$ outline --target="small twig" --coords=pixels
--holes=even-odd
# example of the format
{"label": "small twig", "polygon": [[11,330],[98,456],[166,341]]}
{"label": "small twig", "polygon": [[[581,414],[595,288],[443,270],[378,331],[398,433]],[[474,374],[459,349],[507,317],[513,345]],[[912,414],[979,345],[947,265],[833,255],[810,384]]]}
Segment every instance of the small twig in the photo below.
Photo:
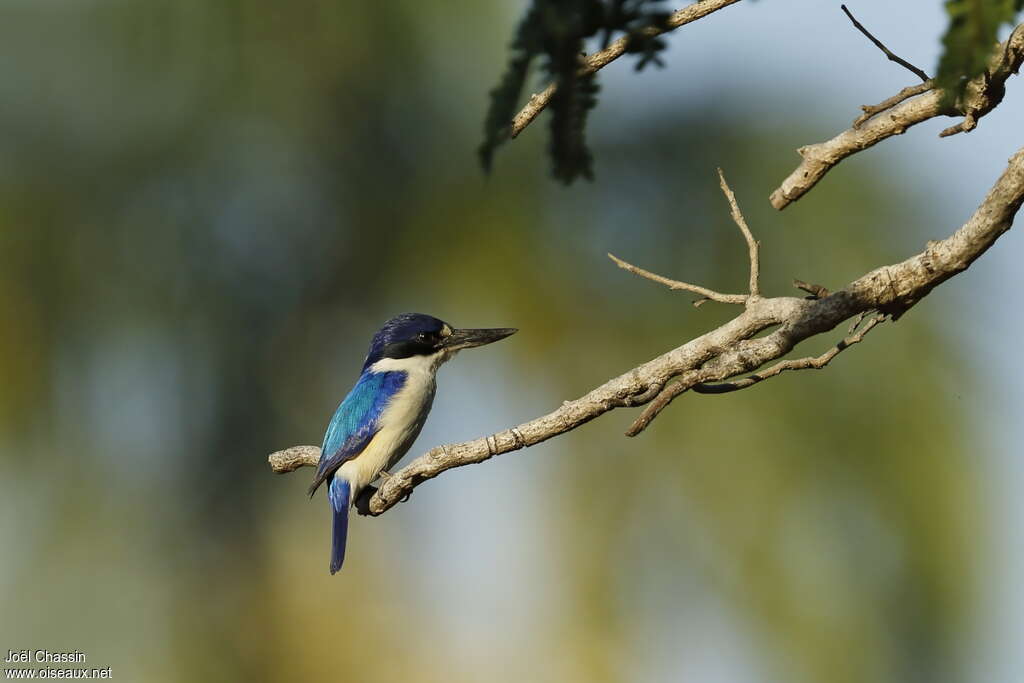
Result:
{"label": "small twig", "polygon": [[872,311],[869,310],[867,311],[863,311],[856,316],[851,323],[848,328],[847,333],[849,335],[853,334],[863,321],[866,316]]}
{"label": "small twig", "polygon": [[864,112],[853,121],[852,128],[857,129],[867,121],[878,114],[888,110],[906,100],[910,98],[924,93],[933,88],[935,83],[931,80],[925,82],[904,88],[895,95],[888,98],[876,105],[862,105],[860,109]]}
{"label": "small twig", "polygon": [[[738,381],[715,384],[698,384],[690,387],[695,393],[706,394],[723,394],[747,388],[764,380],[778,375],[787,370],[821,369],[827,366],[839,353],[853,345],[858,343],[877,325],[885,319],[885,315],[876,315],[860,330],[842,340],[822,355],[814,357],[782,361],[764,371],[755,373]],[[862,318],[858,318],[850,329],[855,328]]]}
{"label": "small twig", "polygon": [[626,431],[626,436],[635,436],[647,428],[654,419],[669,407],[670,403],[678,396],[694,386],[699,386],[697,379],[692,377],[692,372],[690,378],[679,377],[676,381],[665,385],[644,408],[640,415]]}
{"label": "small twig", "polygon": [[829,296],[830,292],[828,289],[818,284],[808,283],[798,279],[794,279],[793,284],[795,287],[810,294],[816,298],[824,298]]}
{"label": "small twig", "polygon": [[758,243],[754,238],[739,208],[734,194],[726,180],[722,168],[717,168],[721,188],[730,206],[731,215],[747,242],[750,265],[749,286],[749,292],[752,297],[760,296],[759,285],[759,252]]}
{"label": "small twig", "polygon": [[968,128],[967,123],[968,120],[965,116],[965,120],[944,129],[939,133],[939,137],[948,137],[963,132],[968,132],[976,126],[976,122]]}
{"label": "small twig", "polygon": [[609,252],[607,256],[621,268],[644,278],[664,285],[673,290],[683,290],[691,292],[713,301],[730,304],[745,304],[748,298],[746,295],[724,294],[696,285],[667,278],[633,265],[619,258]]}
{"label": "small twig", "polygon": [[862,25],[856,20],[845,4],[840,7],[851,21],[855,27],[886,55],[888,59],[906,68],[919,77],[923,82],[927,82],[929,78],[925,72],[907,61],[894,54]]}
{"label": "small twig", "polygon": [[675,381],[665,386],[649,404],[645,407],[640,416],[636,419],[625,433],[626,436],[634,437],[646,429],[653,420],[678,396],[691,387],[683,381]]}
{"label": "small twig", "polygon": [[747,244],[750,265],[749,284],[749,295],[724,294],[698,285],[670,279],[626,262],[610,253],[607,254],[618,266],[641,277],[664,285],[674,290],[685,290],[702,296],[692,304],[697,307],[709,300],[730,304],[749,304],[751,300],[760,297],[759,282],[759,246],[748,226],[740,210],[735,196],[725,178],[723,171],[717,168],[720,183],[720,187],[730,207],[731,216],[741,232]]}
{"label": "small twig", "polygon": [[952,126],[946,128],[939,133],[939,137],[948,137],[963,132],[969,132],[973,130],[977,127],[977,115],[972,111],[968,111],[965,115],[962,121]]}
{"label": "small twig", "polygon": [[[640,388],[636,394],[624,397],[621,401],[622,407],[634,407],[646,404],[655,397],[663,388],[663,383],[653,383],[644,389]],[[640,379],[638,376],[635,381],[640,383]]]}

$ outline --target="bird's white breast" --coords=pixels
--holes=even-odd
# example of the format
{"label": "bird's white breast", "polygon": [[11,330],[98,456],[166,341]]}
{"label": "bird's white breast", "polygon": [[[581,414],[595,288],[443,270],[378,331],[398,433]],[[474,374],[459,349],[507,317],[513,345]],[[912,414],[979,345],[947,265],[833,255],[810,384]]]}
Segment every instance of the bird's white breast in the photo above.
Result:
{"label": "bird's white breast", "polygon": [[341,466],[338,473],[348,480],[352,489],[351,498],[353,503],[361,490],[378,477],[381,471],[390,468],[406,453],[420,431],[434,396],[436,385],[436,370],[445,359],[440,353],[430,356],[417,356],[401,359],[383,359],[373,364],[369,369],[375,372],[399,371],[405,373],[405,380],[401,389],[388,401],[379,419],[380,429],[361,453]]}

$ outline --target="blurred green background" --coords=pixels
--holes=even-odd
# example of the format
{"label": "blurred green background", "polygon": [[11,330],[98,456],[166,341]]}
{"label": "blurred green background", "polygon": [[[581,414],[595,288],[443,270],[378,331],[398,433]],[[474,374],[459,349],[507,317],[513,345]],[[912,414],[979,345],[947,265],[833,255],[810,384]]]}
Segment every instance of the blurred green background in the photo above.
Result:
{"label": "blurred green background", "polygon": [[[988,584],[1007,522],[992,501],[999,425],[983,419],[986,381],[954,319],[957,279],[821,373],[792,374],[734,396],[683,396],[636,440],[621,435],[636,414],[621,410],[544,445],[443,475],[381,518],[354,520],[345,570],[333,579],[327,571],[330,528],[326,502],[304,496],[312,471],[274,477],[265,454],[297,443],[319,444],[329,416],[354,381],[370,336],[386,318],[405,310],[428,312],[461,326],[516,326],[519,335],[443,368],[433,415],[411,455],[440,443],[476,437],[532,418],[728,319],[731,310],[667,291],[617,270],[606,251],[658,272],[734,292],[745,283],[745,250],[717,187],[714,168],[723,167],[762,246],[763,290],[789,295],[793,276],[835,287],[957,228],[983,194],[975,189],[943,204],[927,174],[909,176],[896,159],[913,151],[904,140],[847,164],[784,215],[772,212],[765,198],[795,164],[794,148],[842,129],[862,105],[912,82],[851,31],[832,3],[780,2],[736,6],[676,34],[665,71],[634,76],[625,63],[609,69],[591,133],[598,179],[563,189],[548,177],[543,119],[500,153],[493,177],[482,177],[475,158],[488,90],[500,73],[521,4],[230,0],[0,1],[0,541],[0,649],[78,649],[121,681],[981,681],[993,661],[979,644],[990,624]],[[832,65],[801,59],[784,32],[738,49],[739,36],[769,21],[791,27],[797,16],[813,23],[823,44],[846,40],[865,75],[840,88]],[[1019,136],[991,145],[996,162],[975,174],[980,189],[993,181]],[[942,8],[913,40],[937,54]],[[912,144],[939,145],[932,130]],[[799,351],[820,353],[831,336]]]}

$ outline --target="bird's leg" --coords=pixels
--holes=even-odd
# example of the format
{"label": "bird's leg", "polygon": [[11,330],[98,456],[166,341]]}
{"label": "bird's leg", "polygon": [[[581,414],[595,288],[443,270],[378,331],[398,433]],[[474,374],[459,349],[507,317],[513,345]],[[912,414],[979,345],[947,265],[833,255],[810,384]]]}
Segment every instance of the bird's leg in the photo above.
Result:
{"label": "bird's leg", "polygon": [[382,477],[387,480],[391,479],[394,476],[385,470],[381,470],[377,476]]}

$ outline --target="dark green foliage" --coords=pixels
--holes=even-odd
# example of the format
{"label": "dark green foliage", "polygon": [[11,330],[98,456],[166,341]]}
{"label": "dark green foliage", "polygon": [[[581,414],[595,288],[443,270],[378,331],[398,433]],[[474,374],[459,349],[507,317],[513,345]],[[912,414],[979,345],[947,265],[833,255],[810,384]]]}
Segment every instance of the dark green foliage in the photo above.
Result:
{"label": "dark green foliage", "polygon": [[[653,11],[641,1],[629,2],[625,0],[618,0],[612,3],[610,23],[621,27],[628,37],[627,52],[640,55],[635,67],[637,71],[641,70],[651,62],[660,67],[665,66],[657,54],[667,47],[667,43],[658,35],[651,35],[645,31],[652,26],[660,30],[667,29],[667,22],[672,13],[663,11]],[[610,41],[610,31],[605,34],[605,46]]]}
{"label": "dark green foliage", "polygon": [[551,129],[550,151],[553,163],[553,175],[558,179],[568,184],[581,175],[589,180],[593,180],[592,155],[585,142],[585,126],[588,113],[596,104],[596,95],[599,89],[595,74],[579,76],[572,72],[567,80],[560,81],[560,86],[551,100]]}
{"label": "dark green foliage", "polygon": [[945,90],[952,101],[962,96],[967,81],[983,72],[997,40],[998,29],[1005,23],[1012,23],[1016,15],[1024,6],[1024,0],[948,0],[945,5],[951,21],[943,40],[944,51],[940,59],[937,77],[937,84]]}
{"label": "dark green foliage", "polygon": [[490,92],[491,102],[485,121],[485,138],[479,149],[481,163],[485,171],[489,172],[492,166],[494,153],[498,145],[506,140],[508,125],[516,111],[523,87],[533,58],[542,51],[543,41],[540,29],[538,7],[534,6],[527,13],[520,24],[511,48],[513,53],[506,71],[498,85]]}
{"label": "dark green foliage", "polygon": [[585,126],[587,115],[596,104],[597,85],[595,74],[580,75],[580,56],[583,52],[584,36],[593,35],[602,28],[600,11],[602,3],[589,0],[539,0],[544,21],[544,46],[547,57],[545,67],[549,76],[559,84],[550,104],[551,112],[550,133],[551,137],[549,148],[552,157],[554,177],[569,184],[578,176],[592,178],[592,156],[585,143]]}
{"label": "dark green foliage", "polygon": [[595,74],[580,73],[587,39],[601,36],[604,47],[621,33],[627,37],[627,52],[638,56],[636,68],[640,69],[650,63],[662,66],[657,54],[667,46],[655,33],[666,28],[670,13],[661,10],[662,0],[534,0],[519,26],[511,47],[512,53],[507,69],[500,82],[490,93],[491,102],[485,122],[485,136],[479,152],[483,169],[490,170],[496,148],[507,139],[510,123],[517,110],[529,69],[535,57],[546,56],[543,64],[548,80],[558,83],[558,87],[548,106],[551,112],[551,139],[549,147],[552,158],[554,177],[568,184],[579,177],[592,178],[592,156],[585,142],[586,115],[596,106],[596,95],[599,89]]}

